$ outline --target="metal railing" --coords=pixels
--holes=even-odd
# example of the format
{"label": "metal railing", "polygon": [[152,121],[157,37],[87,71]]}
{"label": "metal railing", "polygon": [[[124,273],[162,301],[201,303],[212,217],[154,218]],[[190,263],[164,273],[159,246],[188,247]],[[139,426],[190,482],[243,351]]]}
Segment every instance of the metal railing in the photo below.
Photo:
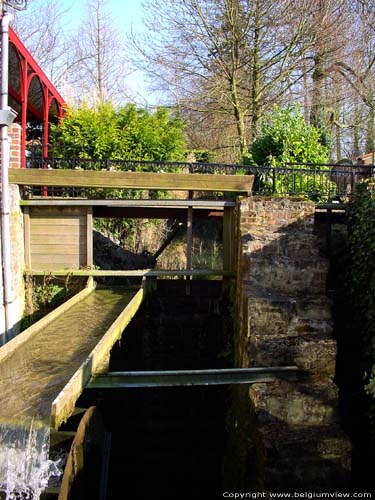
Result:
{"label": "metal railing", "polygon": [[[156,172],[203,173],[227,175],[254,175],[253,194],[268,196],[303,196],[315,201],[348,200],[354,191],[357,183],[367,178],[374,176],[374,165],[299,164],[287,164],[281,167],[214,163],[169,162],[101,159],[57,156],[51,155],[44,159],[41,154],[31,150],[27,158],[27,167],[32,168],[129,171],[136,172]],[[48,188],[47,196],[97,197],[91,190],[73,188]],[[112,192],[114,190],[101,190],[98,197],[127,197],[126,193]],[[28,194],[32,196],[46,196],[46,190],[42,188],[27,189]]]}

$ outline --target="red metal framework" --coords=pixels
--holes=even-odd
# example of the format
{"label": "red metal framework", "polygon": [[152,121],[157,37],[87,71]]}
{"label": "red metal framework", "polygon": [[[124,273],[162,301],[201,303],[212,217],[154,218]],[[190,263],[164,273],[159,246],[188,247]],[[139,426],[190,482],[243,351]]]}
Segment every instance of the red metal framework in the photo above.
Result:
{"label": "red metal framework", "polygon": [[44,158],[48,156],[48,147],[49,123],[58,121],[64,114],[64,108],[67,106],[64,100],[18,37],[10,27],[9,32],[9,105],[18,112],[16,121],[20,122],[22,127],[21,150],[21,168],[26,166],[26,138],[27,123],[30,122],[42,125],[43,135],[41,141],[44,146],[43,154]]}

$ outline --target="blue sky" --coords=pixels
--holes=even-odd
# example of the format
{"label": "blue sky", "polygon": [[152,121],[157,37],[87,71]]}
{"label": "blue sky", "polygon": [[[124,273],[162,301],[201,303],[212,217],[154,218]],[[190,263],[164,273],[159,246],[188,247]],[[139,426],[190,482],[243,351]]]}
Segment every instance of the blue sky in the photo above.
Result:
{"label": "blue sky", "polygon": [[[144,11],[142,5],[142,0],[106,0],[106,8],[111,12],[113,20],[118,28],[121,35],[124,36],[132,31],[136,34],[145,30],[143,23]],[[138,100],[140,100],[140,104],[153,104],[149,101],[155,100],[151,93],[147,92],[145,82],[142,73],[136,71],[128,77],[127,82],[130,93]],[[86,0],[61,0],[61,4],[69,10],[71,28],[78,25],[85,12],[86,4]]]}
{"label": "blue sky", "polygon": [[[141,0],[107,0],[106,4],[109,11],[112,13],[113,19],[124,33],[130,32],[131,28],[135,31],[142,31],[142,26],[143,10]],[[63,5],[70,9],[71,13],[72,22],[78,22],[84,11],[86,2],[85,0],[61,0],[62,5]]]}

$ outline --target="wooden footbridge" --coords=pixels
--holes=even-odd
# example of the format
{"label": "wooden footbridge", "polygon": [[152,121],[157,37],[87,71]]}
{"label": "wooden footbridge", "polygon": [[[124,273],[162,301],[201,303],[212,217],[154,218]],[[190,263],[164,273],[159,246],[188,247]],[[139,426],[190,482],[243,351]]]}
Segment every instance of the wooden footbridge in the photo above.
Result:
{"label": "wooden footbridge", "polygon": [[[15,376],[8,364],[14,359],[33,359],[25,377],[31,381],[30,397],[23,395],[26,410],[9,408],[9,420],[25,411],[29,418],[31,413],[40,413],[39,401],[43,400],[41,418],[45,419],[47,407],[51,429],[58,430],[62,423],[73,413],[76,402],[85,388],[116,388],[268,382],[278,377],[295,379],[297,367],[284,367],[162,372],[124,372],[108,373],[110,351],[138,309],[148,289],[147,282],[158,277],[213,275],[220,277],[235,275],[236,241],[235,202],[224,198],[198,199],[193,197],[194,192],[213,192],[247,194],[251,192],[253,177],[240,175],[176,174],[15,169],[9,171],[9,181],[26,189],[40,186],[45,196],[23,199],[21,203],[24,216],[25,271],[34,275],[42,274],[89,276],[88,284],[84,290],[34,325],[0,348],[0,370],[5,391],[17,393],[17,389],[9,378]],[[92,233],[94,217],[171,218],[187,221],[187,265],[185,270],[93,270],[93,244]],[[223,217],[223,270],[195,270],[191,268],[192,226],[193,216],[198,217]],[[85,301],[94,294],[93,276],[138,276],[142,279],[138,289],[124,292],[124,298],[118,299],[115,306],[97,304],[96,308],[87,312],[94,322],[101,324],[101,330],[94,335],[83,329],[89,321],[75,308],[85,306]],[[184,199],[178,198],[165,200],[64,198],[49,195],[54,188],[127,189],[185,191],[190,194]],[[78,345],[73,349],[67,348],[73,342],[70,331],[60,339],[55,338],[61,324],[75,324],[71,329]],[[3,423],[7,420],[6,409],[1,418]],[[81,341],[86,345],[81,349],[79,345]],[[32,393],[39,386],[37,395]],[[38,407],[32,408],[35,400]]]}
{"label": "wooden footbridge", "polygon": [[[48,196],[23,200],[22,205],[24,216],[25,264],[27,270],[33,273],[58,272],[82,274],[82,269],[86,269],[85,274],[92,274],[93,260],[93,217],[162,218],[184,220],[187,224],[187,272],[191,274],[192,221],[193,217],[223,217],[224,272],[234,272],[235,244],[235,225],[234,216],[235,202],[221,198],[205,200],[192,198],[194,192],[206,193],[214,192],[247,194],[251,192],[254,176],[238,175],[185,174],[131,172],[24,169],[11,169],[9,173],[9,182],[24,186],[33,187],[40,186]],[[148,199],[90,199],[49,196],[49,192],[53,193],[57,188],[89,189],[92,193],[96,189],[149,190],[185,191],[190,194],[183,199],[156,200]]]}

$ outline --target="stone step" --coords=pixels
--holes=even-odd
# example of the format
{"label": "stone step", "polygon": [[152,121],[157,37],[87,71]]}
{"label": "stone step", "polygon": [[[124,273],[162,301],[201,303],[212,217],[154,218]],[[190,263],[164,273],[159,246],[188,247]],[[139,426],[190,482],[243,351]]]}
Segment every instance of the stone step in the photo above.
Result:
{"label": "stone step", "polygon": [[282,228],[294,229],[299,231],[308,232],[312,232],[314,227],[314,217],[315,207],[313,203],[302,200],[283,198],[268,198],[264,197],[260,199],[253,198],[240,200],[241,219],[246,226],[255,227],[259,226],[267,228],[267,231],[278,231]]}
{"label": "stone step", "polygon": [[[350,441],[337,424],[331,424],[327,426],[290,425],[283,422],[261,426],[260,432],[265,448],[266,459],[265,476],[265,488],[270,491],[298,491],[310,489],[312,491],[346,491],[350,487],[351,447]],[[300,456],[300,460],[295,459]]]}
{"label": "stone step", "polygon": [[309,297],[305,296],[301,297],[289,295],[279,295],[274,293],[267,295],[261,295],[262,291],[255,289],[249,289],[246,294],[249,298],[248,303],[248,313],[251,334],[264,335],[304,335],[308,333],[326,335],[330,335],[332,331],[332,327],[331,306],[330,302],[326,297],[316,296]]}
{"label": "stone step", "polygon": [[298,336],[292,335],[260,335],[252,334],[249,340],[248,347],[248,357],[251,361],[251,365],[255,367],[272,366],[296,366],[302,370],[308,371],[310,379],[315,378],[334,377],[336,368],[336,361],[337,345],[334,339],[324,336],[316,336],[311,334]]}
{"label": "stone step", "polygon": [[319,253],[317,243],[316,236],[313,234],[300,233],[295,231],[287,232],[267,232],[263,229],[252,230],[251,233],[243,236],[241,242],[244,255],[252,254],[277,255],[295,259],[300,257],[314,259],[319,257]]}
{"label": "stone step", "polygon": [[[322,381],[315,381],[308,384],[283,381],[265,384],[252,384],[250,392],[255,408],[260,427],[273,425],[276,428],[279,424],[280,428],[297,425],[308,426],[327,426],[337,424],[339,420],[337,405],[338,395],[338,390],[336,386],[330,379],[327,378]],[[294,439],[292,431],[291,436],[285,435],[284,439]]]}
{"label": "stone step", "polygon": [[280,257],[260,255],[253,254],[250,259],[243,258],[241,273],[248,289],[254,288],[261,289],[268,294],[277,293],[293,295],[307,295],[311,296],[320,295],[324,295],[326,290],[326,281],[328,269],[328,262],[324,259],[318,258],[313,261],[309,259],[301,259],[297,260]]}

